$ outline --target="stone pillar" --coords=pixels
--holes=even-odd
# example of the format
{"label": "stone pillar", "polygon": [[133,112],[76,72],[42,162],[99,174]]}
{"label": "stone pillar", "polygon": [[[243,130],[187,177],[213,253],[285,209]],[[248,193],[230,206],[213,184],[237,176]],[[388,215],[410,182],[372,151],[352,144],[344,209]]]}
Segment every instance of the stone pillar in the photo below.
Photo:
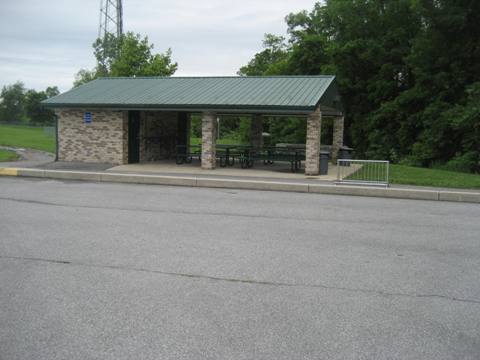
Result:
{"label": "stone pillar", "polygon": [[331,154],[332,162],[336,164],[339,149],[345,144],[343,144],[344,128],[344,117],[343,116],[334,118],[333,125],[333,129],[332,152]]}
{"label": "stone pillar", "polygon": [[251,145],[255,150],[259,150],[262,148],[263,144],[263,139],[262,135],[263,129],[263,119],[262,115],[258,114],[252,116],[251,122],[250,133],[250,141]]}
{"label": "stone pillar", "polygon": [[320,152],[321,126],[321,115],[320,108],[317,108],[314,112],[310,113],[307,118],[306,150],[305,169],[305,175],[319,175],[320,160],[319,158]]}
{"label": "stone pillar", "polygon": [[201,165],[202,169],[215,169],[216,165],[216,130],[217,124],[216,113],[206,112],[202,114],[202,144]]}

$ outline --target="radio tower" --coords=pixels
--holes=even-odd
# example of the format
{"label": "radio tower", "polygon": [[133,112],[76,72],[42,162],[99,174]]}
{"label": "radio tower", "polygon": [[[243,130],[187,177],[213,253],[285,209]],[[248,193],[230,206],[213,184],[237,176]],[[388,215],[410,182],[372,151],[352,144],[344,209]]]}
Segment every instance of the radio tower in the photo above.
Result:
{"label": "radio tower", "polygon": [[123,34],[123,19],[122,0],[100,0],[100,17],[98,37],[103,40],[107,39],[107,34],[111,34],[118,38]]}

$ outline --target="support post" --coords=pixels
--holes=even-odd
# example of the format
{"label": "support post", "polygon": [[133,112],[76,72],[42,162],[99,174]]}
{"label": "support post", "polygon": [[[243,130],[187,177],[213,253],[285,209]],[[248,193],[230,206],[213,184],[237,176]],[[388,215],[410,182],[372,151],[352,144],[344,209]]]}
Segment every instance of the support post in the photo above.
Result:
{"label": "support post", "polygon": [[253,149],[257,151],[261,150],[261,149],[263,145],[263,139],[262,135],[263,129],[263,119],[262,115],[258,114],[252,116],[250,130],[250,142]]}
{"label": "support post", "polygon": [[201,165],[202,169],[215,169],[216,165],[216,137],[217,117],[215,113],[210,112],[206,112],[202,114],[202,144]]}
{"label": "support post", "polygon": [[317,108],[314,112],[310,113],[307,118],[306,150],[305,169],[305,175],[318,175],[320,168],[320,150],[321,128],[321,115],[320,108]]}
{"label": "support post", "polygon": [[344,144],[343,145],[344,137],[344,116],[340,116],[333,119],[333,132],[332,147],[331,151],[332,151],[331,157],[333,163],[337,163],[338,153],[340,149]]}

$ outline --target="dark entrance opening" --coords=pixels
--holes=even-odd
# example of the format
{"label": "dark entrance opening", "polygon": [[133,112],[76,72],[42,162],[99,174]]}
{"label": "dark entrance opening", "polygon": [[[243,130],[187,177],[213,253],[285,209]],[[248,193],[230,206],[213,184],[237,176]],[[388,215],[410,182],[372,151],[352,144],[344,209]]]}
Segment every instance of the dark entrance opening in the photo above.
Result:
{"label": "dark entrance opening", "polygon": [[188,141],[189,136],[188,135],[189,129],[190,131],[188,124],[188,114],[185,112],[179,112],[178,114],[177,137],[176,144],[181,146],[177,149],[178,154],[179,153],[186,153],[187,149]]}
{"label": "dark entrance opening", "polygon": [[140,111],[129,111],[128,122],[128,163],[138,163],[140,155]]}

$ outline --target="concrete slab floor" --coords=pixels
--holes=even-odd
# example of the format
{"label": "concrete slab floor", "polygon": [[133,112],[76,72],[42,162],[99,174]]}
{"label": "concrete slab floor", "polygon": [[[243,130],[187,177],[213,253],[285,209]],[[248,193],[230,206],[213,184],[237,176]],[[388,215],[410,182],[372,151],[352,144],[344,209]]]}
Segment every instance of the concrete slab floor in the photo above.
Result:
{"label": "concrete slab floor", "polygon": [[[261,162],[256,162],[253,168],[246,169],[242,169],[239,164],[235,164],[235,166],[222,168],[218,167],[213,170],[205,170],[200,167],[200,162],[195,160],[190,164],[177,165],[174,161],[170,160],[123,165],[112,167],[106,171],[112,172],[130,172],[134,173],[171,174],[185,175],[206,176],[218,175],[220,176],[239,177],[272,178],[290,180],[311,179],[323,181],[333,181],[337,179],[337,166],[329,164],[328,175],[314,176],[305,176],[303,167],[298,173],[292,173],[290,167],[290,163],[277,163],[270,165],[265,165]],[[350,171],[354,172],[354,166]]]}

